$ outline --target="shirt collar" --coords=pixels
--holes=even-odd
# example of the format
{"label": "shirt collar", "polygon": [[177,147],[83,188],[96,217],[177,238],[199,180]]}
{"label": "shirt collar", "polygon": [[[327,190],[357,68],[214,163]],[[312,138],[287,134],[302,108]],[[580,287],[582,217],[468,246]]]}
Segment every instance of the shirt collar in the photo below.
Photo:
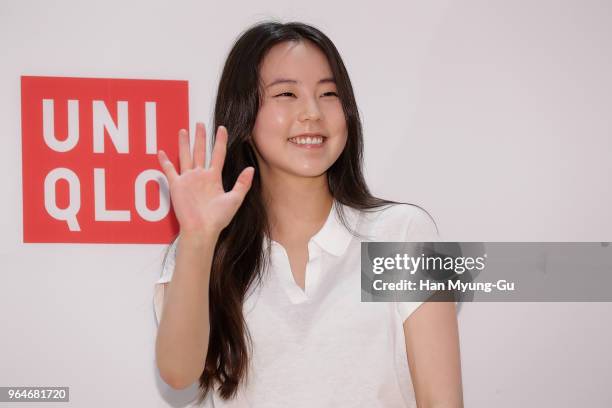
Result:
{"label": "shirt collar", "polygon": [[323,227],[311,238],[315,243],[325,251],[333,255],[338,256],[342,255],[346,250],[353,237],[351,233],[342,223],[338,214],[339,208],[343,209],[347,223],[351,229],[355,230],[359,216],[359,211],[346,205],[342,204],[338,201],[334,200],[331,210]]}
{"label": "shirt collar", "polygon": [[[341,223],[339,216],[339,208],[342,208],[348,225],[352,230],[356,230],[360,214],[359,210],[343,204],[334,199],[330,212],[323,226],[311,239],[323,250],[335,256],[339,256],[344,253],[353,237],[352,233]],[[277,244],[276,241],[271,241],[272,245]]]}

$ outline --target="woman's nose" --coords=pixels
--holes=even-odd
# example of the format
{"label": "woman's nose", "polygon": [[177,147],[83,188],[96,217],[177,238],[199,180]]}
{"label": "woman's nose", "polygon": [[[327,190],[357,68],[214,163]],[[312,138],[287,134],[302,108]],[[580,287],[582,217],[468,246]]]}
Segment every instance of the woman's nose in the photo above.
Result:
{"label": "woman's nose", "polygon": [[320,120],[321,114],[317,101],[313,98],[309,98],[302,104],[298,119],[301,121],[310,120]]}

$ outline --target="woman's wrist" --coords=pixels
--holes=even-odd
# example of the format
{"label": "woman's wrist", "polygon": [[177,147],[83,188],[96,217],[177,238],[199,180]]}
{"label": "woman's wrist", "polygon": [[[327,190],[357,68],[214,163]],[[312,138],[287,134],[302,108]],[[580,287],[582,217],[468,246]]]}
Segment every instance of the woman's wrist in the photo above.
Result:
{"label": "woman's wrist", "polygon": [[215,229],[202,229],[193,231],[185,230],[181,230],[179,235],[179,239],[182,243],[181,246],[197,247],[201,247],[207,243],[217,242],[220,232]]}

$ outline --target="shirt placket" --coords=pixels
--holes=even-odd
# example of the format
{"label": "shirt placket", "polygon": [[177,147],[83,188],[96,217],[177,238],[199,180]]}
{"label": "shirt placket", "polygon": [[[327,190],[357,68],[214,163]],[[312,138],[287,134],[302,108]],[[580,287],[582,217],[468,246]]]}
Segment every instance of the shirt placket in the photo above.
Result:
{"label": "shirt placket", "polygon": [[279,274],[280,283],[283,287],[291,302],[295,304],[307,302],[311,299],[315,292],[319,281],[320,282],[322,250],[311,240],[308,244],[308,259],[305,271],[305,290],[302,290],[296,282],[293,276],[287,252],[281,245],[275,243],[276,249],[276,255],[274,259],[277,263],[276,268]]}
{"label": "shirt placket", "polygon": [[307,299],[312,299],[315,294],[321,277],[322,257],[322,250],[312,239],[308,244],[308,251],[309,257],[306,268],[305,287]]}

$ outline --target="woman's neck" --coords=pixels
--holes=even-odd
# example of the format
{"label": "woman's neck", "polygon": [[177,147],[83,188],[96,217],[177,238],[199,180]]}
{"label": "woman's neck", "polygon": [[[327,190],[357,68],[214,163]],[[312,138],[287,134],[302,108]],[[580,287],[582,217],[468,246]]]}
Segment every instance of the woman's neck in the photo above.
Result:
{"label": "woman's neck", "polygon": [[277,177],[262,184],[265,203],[271,229],[271,239],[279,243],[300,242],[307,241],[322,228],[332,209],[333,199],[328,187],[327,174],[316,177]]}

